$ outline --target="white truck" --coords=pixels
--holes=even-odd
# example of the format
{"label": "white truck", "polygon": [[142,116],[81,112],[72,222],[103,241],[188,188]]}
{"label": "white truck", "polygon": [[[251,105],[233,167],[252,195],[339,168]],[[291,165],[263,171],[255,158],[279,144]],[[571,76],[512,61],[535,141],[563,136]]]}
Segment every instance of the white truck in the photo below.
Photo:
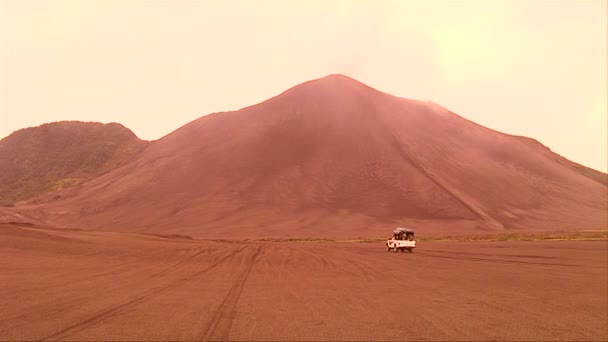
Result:
{"label": "white truck", "polygon": [[402,252],[409,251],[407,252],[412,253],[416,246],[415,235],[414,231],[410,229],[398,227],[393,232],[393,236],[388,239],[386,243],[387,251],[392,251],[397,252],[401,251]]}

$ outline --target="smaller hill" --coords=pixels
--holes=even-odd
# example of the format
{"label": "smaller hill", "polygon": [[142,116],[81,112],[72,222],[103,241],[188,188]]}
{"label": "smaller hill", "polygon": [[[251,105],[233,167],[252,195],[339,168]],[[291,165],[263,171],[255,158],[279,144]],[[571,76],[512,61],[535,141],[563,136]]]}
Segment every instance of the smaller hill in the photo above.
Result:
{"label": "smaller hill", "polygon": [[16,202],[34,197],[43,193],[79,184],[87,180],[108,172],[139,153],[147,146],[148,142],[139,139],[132,131],[118,123],[105,124],[93,122],[61,121],[19,130],[0,141],[0,205],[9,206]]}

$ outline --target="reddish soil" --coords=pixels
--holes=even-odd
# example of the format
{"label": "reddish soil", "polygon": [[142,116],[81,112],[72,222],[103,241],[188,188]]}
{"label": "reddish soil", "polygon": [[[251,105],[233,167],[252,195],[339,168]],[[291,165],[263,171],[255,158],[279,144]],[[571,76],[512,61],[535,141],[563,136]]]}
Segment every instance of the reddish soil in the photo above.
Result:
{"label": "reddish soil", "polygon": [[150,144],[138,157],[112,171],[79,187],[20,204],[15,208],[0,208],[0,222],[13,220],[17,213],[23,217],[21,221],[42,222],[52,226],[170,234],[185,234],[204,238],[233,237],[237,228],[239,237],[289,236],[364,237],[384,235],[388,227],[405,225],[424,230],[425,234],[485,231],[591,229],[608,227],[608,188],[603,182],[607,176],[564,159],[533,139],[508,135],[488,129],[467,120],[434,103],[404,99],[380,92],[345,76],[333,75],[299,85],[270,100],[238,111],[207,115]]}
{"label": "reddish soil", "polygon": [[0,340],[437,340],[608,340],[608,245],[606,241],[508,242],[421,242],[414,253],[387,253],[382,243],[285,243],[191,240],[177,236],[168,238],[149,235],[75,230],[58,230],[0,224]]}

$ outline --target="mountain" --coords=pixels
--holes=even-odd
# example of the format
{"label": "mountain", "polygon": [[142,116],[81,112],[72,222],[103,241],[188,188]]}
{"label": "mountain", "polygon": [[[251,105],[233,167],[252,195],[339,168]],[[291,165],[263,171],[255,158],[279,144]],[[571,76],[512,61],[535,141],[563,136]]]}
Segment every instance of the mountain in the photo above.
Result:
{"label": "mountain", "polygon": [[543,230],[607,228],[608,188],[603,181],[607,176],[564,159],[533,139],[504,134],[473,123],[434,103],[400,98],[381,92],[343,75],[331,75],[298,85],[265,102],[233,112],[216,113],[199,118],[151,144],[133,159],[111,171],[82,185],[43,197],[44,204],[28,203],[14,209],[22,216],[60,226],[126,231],[176,233],[204,237],[321,236],[331,237],[376,236],[390,232],[396,225],[410,226],[429,234],[516,230]]}
{"label": "mountain", "polygon": [[62,121],[17,131],[0,141],[0,205],[11,205],[15,202],[34,197],[43,193],[79,184],[84,181],[98,176],[115,168],[141,151],[148,143],[139,139],[128,129],[117,123],[106,124],[69,121]]}

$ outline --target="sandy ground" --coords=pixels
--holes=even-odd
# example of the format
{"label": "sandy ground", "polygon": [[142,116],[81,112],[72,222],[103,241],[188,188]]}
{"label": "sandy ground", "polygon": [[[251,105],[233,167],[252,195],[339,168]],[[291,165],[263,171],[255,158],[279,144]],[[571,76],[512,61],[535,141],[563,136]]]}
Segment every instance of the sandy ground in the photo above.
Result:
{"label": "sandy ground", "polygon": [[425,242],[413,254],[386,252],[382,243],[277,243],[208,241],[103,232],[49,230],[0,225],[0,340],[586,340],[608,340],[608,243],[603,241],[505,242]]}

